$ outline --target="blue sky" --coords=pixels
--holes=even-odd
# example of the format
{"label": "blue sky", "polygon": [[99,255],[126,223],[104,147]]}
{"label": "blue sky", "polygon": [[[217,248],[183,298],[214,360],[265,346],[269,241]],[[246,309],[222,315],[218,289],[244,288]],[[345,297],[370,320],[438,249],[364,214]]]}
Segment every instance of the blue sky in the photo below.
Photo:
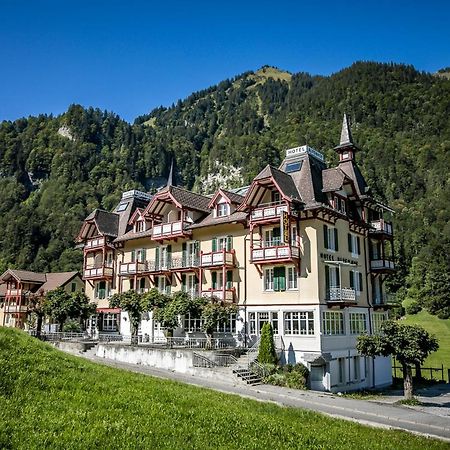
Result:
{"label": "blue sky", "polygon": [[303,71],[325,75],[335,72],[357,60],[393,61],[412,64],[419,69],[433,72],[450,64],[450,2],[431,0],[426,2],[413,0],[307,1],[186,1],[80,0],[76,1],[30,0],[0,0],[0,120],[12,120],[19,117],[44,113],[63,113],[71,102],[111,110],[130,121],[160,105],[167,106],[191,93],[248,70],[255,70],[267,63],[293,72]]}

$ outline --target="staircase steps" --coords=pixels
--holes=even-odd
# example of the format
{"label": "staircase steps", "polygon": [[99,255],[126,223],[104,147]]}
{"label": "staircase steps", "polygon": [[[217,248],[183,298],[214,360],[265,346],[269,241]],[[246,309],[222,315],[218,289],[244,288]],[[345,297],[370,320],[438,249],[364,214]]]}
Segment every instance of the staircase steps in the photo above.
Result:
{"label": "staircase steps", "polygon": [[245,368],[240,367],[236,367],[238,368],[233,369],[233,374],[234,374],[248,385],[254,385],[261,384],[262,382],[261,378],[260,378],[249,370]]}

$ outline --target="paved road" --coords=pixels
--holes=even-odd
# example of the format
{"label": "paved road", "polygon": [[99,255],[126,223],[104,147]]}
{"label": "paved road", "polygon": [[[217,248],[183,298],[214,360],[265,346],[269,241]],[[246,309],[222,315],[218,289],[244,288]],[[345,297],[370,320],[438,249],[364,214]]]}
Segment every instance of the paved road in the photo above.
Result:
{"label": "paved road", "polygon": [[[326,414],[335,417],[355,421],[360,423],[377,427],[400,429],[419,434],[430,436],[450,442],[450,421],[448,417],[428,413],[423,410],[416,409],[378,402],[355,399],[343,398],[337,395],[312,391],[304,391],[268,385],[248,386],[236,380],[231,380],[227,382],[197,377],[161,369],[146,366],[124,363],[86,355],[87,358],[98,363],[156,377],[173,380],[261,401],[268,401],[289,407],[302,408]],[[448,404],[444,404],[443,408],[448,408]]]}

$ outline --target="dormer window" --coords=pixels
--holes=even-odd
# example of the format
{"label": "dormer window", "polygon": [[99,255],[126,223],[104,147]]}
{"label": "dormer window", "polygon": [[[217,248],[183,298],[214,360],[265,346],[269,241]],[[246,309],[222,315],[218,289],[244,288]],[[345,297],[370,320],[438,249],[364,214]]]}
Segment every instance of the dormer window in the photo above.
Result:
{"label": "dormer window", "polygon": [[135,223],[135,232],[141,232],[145,231],[146,227],[146,224],[144,220],[140,220]]}
{"label": "dormer window", "polygon": [[272,202],[275,203],[279,203],[281,201],[281,197],[279,192],[277,191],[272,191]]}
{"label": "dormer window", "polygon": [[216,217],[221,217],[229,215],[230,209],[230,205],[226,203],[219,203],[216,208]]}

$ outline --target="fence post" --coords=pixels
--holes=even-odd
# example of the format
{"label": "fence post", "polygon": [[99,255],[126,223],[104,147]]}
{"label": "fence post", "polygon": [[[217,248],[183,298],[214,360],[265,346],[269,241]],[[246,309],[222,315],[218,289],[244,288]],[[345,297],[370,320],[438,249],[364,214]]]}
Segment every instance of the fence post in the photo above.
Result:
{"label": "fence post", "polygon": [[441,380],[444,381],[445,381],[444,372],[444,367],[442,363],[441,366],[441,374],[442,372]]}
{"label": "fence post", "polygon": [[447,381],[449,385],[450,383],[450,368],[447,369],[447,375],[448,377]]}

